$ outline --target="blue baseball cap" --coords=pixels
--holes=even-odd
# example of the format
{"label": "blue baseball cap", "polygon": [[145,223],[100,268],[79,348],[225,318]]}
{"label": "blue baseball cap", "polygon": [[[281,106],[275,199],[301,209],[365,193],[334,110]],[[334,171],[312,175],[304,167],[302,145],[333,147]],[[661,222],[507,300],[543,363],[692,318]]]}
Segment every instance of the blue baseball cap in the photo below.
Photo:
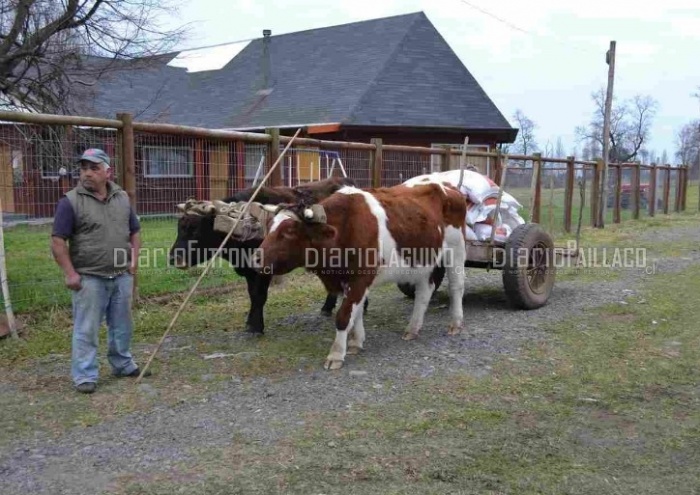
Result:
{"label": "blue baseball cap", "polygon": [[92,148],[85,150],[79,160],[79,162],[85,160],[95,163],[103,163],[106,165],[106,169],[110,167],[110,161],[109,157],[103,150],[96,148]]}

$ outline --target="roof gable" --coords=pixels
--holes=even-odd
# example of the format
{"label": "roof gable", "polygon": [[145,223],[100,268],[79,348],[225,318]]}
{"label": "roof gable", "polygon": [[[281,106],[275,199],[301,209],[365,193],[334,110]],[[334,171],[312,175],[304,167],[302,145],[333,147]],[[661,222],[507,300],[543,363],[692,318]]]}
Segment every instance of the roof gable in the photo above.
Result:
{"label": "roof gable", "polygon": [[263,88],[262,79],[263,39],[256,40],[213,77],[218,83],[211,86],[213,92],[218,87],[226,87],[230,98],[226,105],[228,115],[220,123],[222,127],[258,127],[344,121],[375,79],[380,74],[395,48],[399,45],[419,15],[413,14],[362,22],[270,37],[270,86],[272,90],[269,95],[258,95],[258,90]]}
{"label": "roof gable", "polygon": [[443,38],[425,16],[421,16],[413,25],[389,61],[355,108],[347,123],[355,125],[370,125],[496,129],[510,129],[511,126],[486,93]]}

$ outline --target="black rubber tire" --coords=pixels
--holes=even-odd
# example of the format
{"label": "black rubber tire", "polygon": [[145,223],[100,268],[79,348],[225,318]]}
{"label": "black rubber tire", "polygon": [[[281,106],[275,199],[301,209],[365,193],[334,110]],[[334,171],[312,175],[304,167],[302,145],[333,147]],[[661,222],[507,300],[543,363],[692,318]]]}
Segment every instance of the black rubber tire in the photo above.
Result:
{"label": "black rubber tire", "polygon": [[[510,302],[517,308],[529,310],[541,307],[547,303],[554,285],[556,274],[554,244],[550,235],[542,229],[540,225],[533,223],[528,223],[517,226],[506,241],[502,278],[506,294]],[[518,267],[518,260],[528,260],[527,264],[522,263]],[[537,265],[537,271],[530,268],[533,263]],[[528,277],[528,268],[533,277]]]}
{"label": "black rubber tire", "polygon": [[[433,278],[435,283],[435,287],[434,291],[438,290],[444,278],[445,274],[445,268],[441,266],[437,266],[433,272]],[[403,283],[397,285],[400,291],[405,295],[411,299],[415,298],[415,286],[411,284]]]}

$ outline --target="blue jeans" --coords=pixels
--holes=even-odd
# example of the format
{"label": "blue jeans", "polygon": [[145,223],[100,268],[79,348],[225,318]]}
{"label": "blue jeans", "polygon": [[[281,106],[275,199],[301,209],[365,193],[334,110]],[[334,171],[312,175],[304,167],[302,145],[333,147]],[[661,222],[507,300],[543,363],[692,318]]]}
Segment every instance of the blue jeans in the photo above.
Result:
{"label": "blue jeans", "polygon": [[133,276],[127,272],[112,279],[86,275],[81,276],[81,290],[72,292],[72,303],[74,324],[72,342],[72,359],[71,374],[75,385],[87,382],[97,382],[98,374],[98,336],[102,321],[106,318],[108,333],[108,359],[114,375],[125,375],[134,371],[137,367],[130,352],[130,344],[133,330],[132,309]]}

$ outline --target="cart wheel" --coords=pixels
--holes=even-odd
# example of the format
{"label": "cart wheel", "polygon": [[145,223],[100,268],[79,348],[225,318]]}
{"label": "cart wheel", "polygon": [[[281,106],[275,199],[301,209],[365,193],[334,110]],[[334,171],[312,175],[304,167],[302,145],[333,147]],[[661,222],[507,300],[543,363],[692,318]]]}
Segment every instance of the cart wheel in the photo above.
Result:
{"label": "cart wheel", "polygon": [[[433,272],[433,278],[435,283],[435,287],[434,291],[437,291],[440,286],[445,274],[445,268],[442,266],[437,266]],[[415,297],[415,285],[406,283],[397,284],[399,289],[403,294],[412,299]]]}
{"label": "cart wheel", "polygon": [[547,303],[555,281],[554,246],[551,236],[537,224],[530,223],[517,226],[506,241],[505,250],[505,260],[502,277],[505,291],[512,304],[521,309],[535,309],[543,306]]}

